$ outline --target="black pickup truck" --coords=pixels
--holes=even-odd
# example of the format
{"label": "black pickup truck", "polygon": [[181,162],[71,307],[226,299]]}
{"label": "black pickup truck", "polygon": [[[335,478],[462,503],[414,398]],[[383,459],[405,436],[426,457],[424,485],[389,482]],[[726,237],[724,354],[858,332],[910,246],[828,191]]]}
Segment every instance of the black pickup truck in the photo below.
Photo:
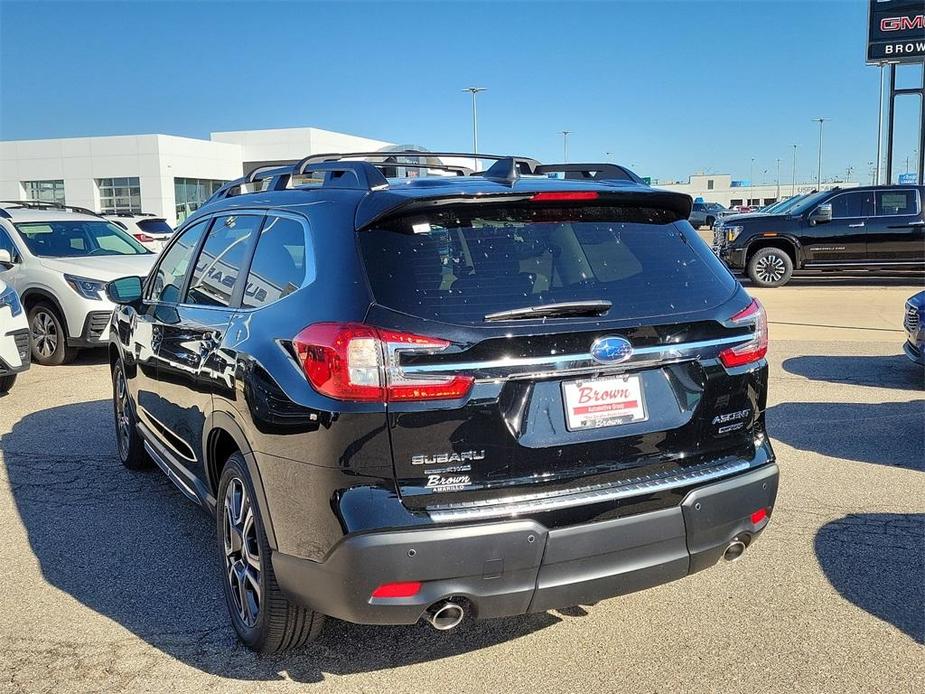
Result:
{"label": "black pickup truck", "polygon": [[809,195],[785,213],[739,217],[717,224],[714,229],[713,251],[733,270],[745,272],[757,286],[776,287],[786,284],[796,270],[908,270],[925,269],[925,220],[923,216],[923,198],[925,186],[891,185],[828,190]]}

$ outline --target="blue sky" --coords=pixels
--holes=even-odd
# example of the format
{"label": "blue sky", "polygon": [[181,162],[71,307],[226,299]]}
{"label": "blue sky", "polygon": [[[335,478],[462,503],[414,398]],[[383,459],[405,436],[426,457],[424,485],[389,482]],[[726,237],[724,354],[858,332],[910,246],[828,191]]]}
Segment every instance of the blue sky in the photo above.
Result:
{"label": "blue sky", "polygon": [[823,2],[503,2],[255,2],[0,2],[0,139],[16,139],[157,132],[202,137],[213,131],[310,125],[437,149],[468,149],[471,144],[470,103],[461,88],[474,83],[489,88],[479,98],[480,149],[486,152],[529,154],[550,161],[561,161],[561,129],[570,129],[569,159],[599,162],[610,151],[612,158],[662,180],[681,178],[698,169],[747,177],[754,156],[754,180],[775,180],[778,156],[788,181],[793,143],[798,143],[798,177],[814,179],[818,131],[812,117],[826,115],[825,178],[853,166],[864,182],[876,147],[878,69],[864,65],[866,1]]}

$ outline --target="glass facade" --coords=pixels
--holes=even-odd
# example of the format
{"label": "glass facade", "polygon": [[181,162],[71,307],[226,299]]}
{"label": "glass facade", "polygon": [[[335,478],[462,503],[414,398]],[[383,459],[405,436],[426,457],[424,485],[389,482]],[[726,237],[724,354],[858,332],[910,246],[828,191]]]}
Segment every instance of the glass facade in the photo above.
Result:
{"label": "glass facade", "polygon": [[213,194],[228,181],[221,180],[174,178],[177,222],[179,224],[202,205]]}
{"label": "glass facade", "polygon": [[97,179],[100,195],[100,205],[102,213],[128,212],[137,214],[142,212],[139,177],[124,177],[120,178]]}
{"label": "glass facade", "polygon": [[38,181],[23,181],[22,185],[25,191],[25,196],[27,200],[32,200],[57,203],[61,204],[65,204],[65,192],[63,180],[42,180]]}

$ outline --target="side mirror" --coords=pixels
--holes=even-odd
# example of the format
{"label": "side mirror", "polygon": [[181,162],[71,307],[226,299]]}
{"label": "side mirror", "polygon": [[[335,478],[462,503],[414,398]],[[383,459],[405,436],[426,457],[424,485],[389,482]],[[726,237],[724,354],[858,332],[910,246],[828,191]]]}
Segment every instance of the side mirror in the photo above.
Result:
{"label": "side mirror", "polygon": [[7,249],[0,249],[0,265],[11,266],[13,263],[12,257],[10,253]]}
{"label": "side mirror", "polygon": [[110,301],[117,304],[126,305],[132,304],[140,301],[142,294],[142,281],[140,277],[134,276],[129,276],[110,281],[106,286],[106,294]]}
{"label": "side mirror", "polygon": [[811,224],[820,224],[827,223],[832,221],[832,206],[828,202],[820,205],[810,214],[809,220]]}

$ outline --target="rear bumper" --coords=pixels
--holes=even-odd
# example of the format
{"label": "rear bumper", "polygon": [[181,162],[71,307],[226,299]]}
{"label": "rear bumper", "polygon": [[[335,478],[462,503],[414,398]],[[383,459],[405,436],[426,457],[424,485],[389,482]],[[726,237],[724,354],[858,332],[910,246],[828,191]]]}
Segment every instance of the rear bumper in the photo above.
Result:
{"label": "rear bumper", "polygon": [[[673,581],[717,563],[729,543],[737,538],[748,544],[767,526],[767,518],[753,525],[750,515],[762,507],[770,514],[776,498],[779,470],[774,463],[690,491],[679,506],[624,518],[550,530],[530,519],[470,525],[355,535],[342,540],[322,563],[274,552],[272,562],[280,588],[293,600],[334,617],[351,622],[370,624],[410,624],[416,622],[431,604],[451,596],[468,600],[479,618],[501,617],[589,603]],[[422,581],[421,591],[412,598],[371,598],[372,591],[381,584],[400,581]]]}

